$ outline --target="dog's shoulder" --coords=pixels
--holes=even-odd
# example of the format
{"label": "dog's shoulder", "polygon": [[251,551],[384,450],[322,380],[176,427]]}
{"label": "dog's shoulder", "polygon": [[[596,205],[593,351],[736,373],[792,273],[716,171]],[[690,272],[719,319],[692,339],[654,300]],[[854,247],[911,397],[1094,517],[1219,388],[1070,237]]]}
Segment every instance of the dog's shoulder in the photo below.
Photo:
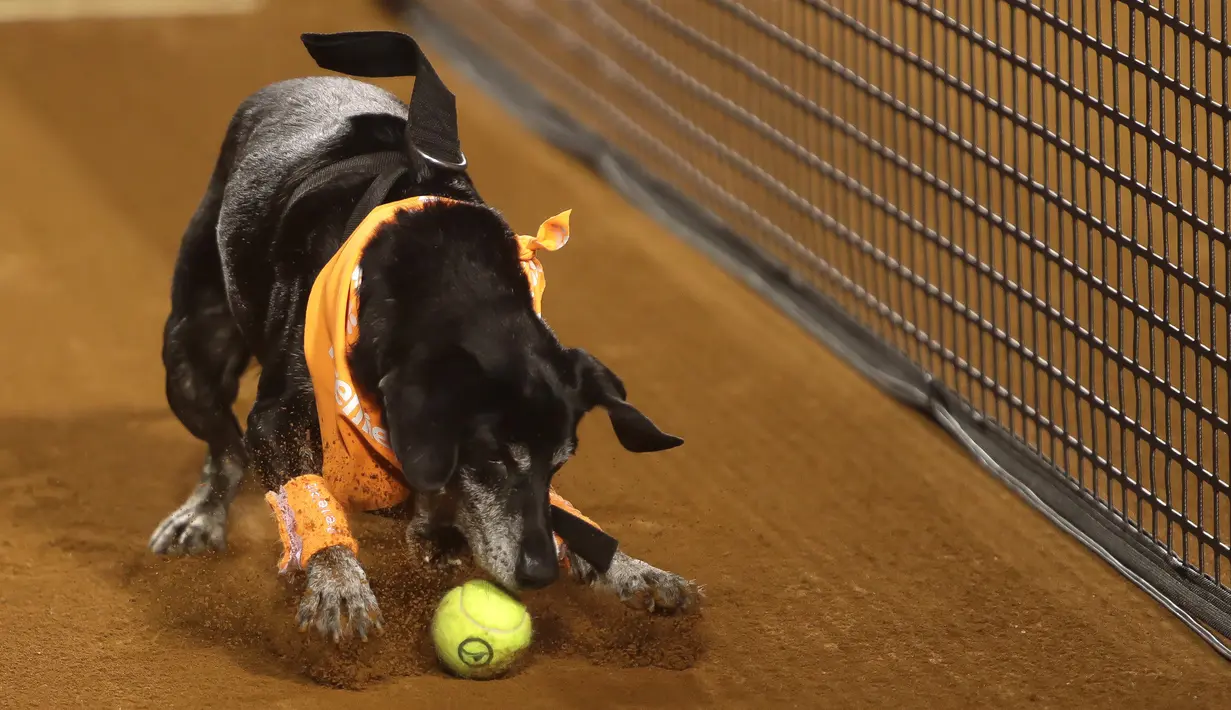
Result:
{"label": "dog's shoulder", "polygon": [[407,108],[395,95],[379,87],[347,77],[312,76],[285,80],[262,87],[242,102],[229,127],[228,142],[233,148],[220,217],[220,235],[249,230],[275,216],[265,212],[290,194],[297,183],[318,166],[367,150],[387,149],[398,144],[404,128]]}

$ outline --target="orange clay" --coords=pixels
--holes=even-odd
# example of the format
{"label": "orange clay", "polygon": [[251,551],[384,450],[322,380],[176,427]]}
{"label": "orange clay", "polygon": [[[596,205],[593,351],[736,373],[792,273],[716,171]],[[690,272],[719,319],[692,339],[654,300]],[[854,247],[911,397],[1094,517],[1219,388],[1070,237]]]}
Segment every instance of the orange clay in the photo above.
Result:
{"label": "orange clay", "polygon": [[[401,480],[399,464],[391,446],[379,403],[354,385],[346,357],[358,338],[358,289],[363,276],[359,264],[364,250],[382,226],[403,212],[419,210],[430,204],[455,202],[446,198],[416,197],[379,206],[369,213],[317,277],[308,299],[304,336],[305,355],[314,390],[322,441],[323,469],[320,475],[301,475],[265,497],[279,522],[284,550],[280,571],[304,568],[312,554],[327,546],[342,544],[357,552],[357,542],[350,536],[343,510],[371,511],[393,507],[405,502],[413,494]],[[542,249],[555,252],[568,241],[570,210],[543,222],[535,236],[516,236],[521,264],[531,290],[535,312],[540,314],[546,278],[536,253]],[[324,497],[311,499],[328,503],[333,523],[325,525],[326,518],[293,508],[289,517],[283,502],[303,498],[301,491],[310,491]],[[571,511],[576,512],[552,491],[552,503],[562,502]],[[564,543],[557,537],[557,547],[564,560]]]}

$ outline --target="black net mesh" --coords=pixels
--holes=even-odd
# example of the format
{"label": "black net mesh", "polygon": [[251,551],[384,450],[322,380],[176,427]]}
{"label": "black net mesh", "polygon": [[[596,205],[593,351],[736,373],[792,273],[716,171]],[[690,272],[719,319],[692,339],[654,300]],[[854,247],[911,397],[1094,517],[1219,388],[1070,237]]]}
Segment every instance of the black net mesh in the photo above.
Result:
{"label": "black net mesh", "polygon": [[927,3],[914,0],[428,0],[425,4],[564,109],[710,211],[787,268],[790,280],[823,294],[950,392],[967,414],[994,426],[1130,533],[1154,543],[1222,605],[1231,586],[1228,412],[1229,253],[1231,124],[1226,10],[1221,3],[1111,0],[982,0]]}

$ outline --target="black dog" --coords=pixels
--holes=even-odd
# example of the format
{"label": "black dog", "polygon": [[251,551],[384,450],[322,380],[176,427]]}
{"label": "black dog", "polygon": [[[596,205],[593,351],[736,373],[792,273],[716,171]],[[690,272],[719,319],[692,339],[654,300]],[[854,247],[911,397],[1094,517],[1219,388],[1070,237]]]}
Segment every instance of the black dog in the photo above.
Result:
{"label": "black dog", "polygon": [[[359,341],[348,357],[357,386],[383,400],[387,425],[401,462],[406,485],[416,492],[409,531],[429,537],[443,527],[460,531],[479,566],[510,590],[542,588],[559,575],[546,497],[553,475],[577,449],[577,422],[591,408],[604,407],[625,449],[647,452],[672,448],[682,441],[661,431],[626,401],[621,380],[589,353],[563,347],[532,309],[530,291],[519,265],[513,233],[497,212],[484,205],[467,174],[420,159],[389,190],[385,202],[425,194],[466,203],[409,213],[382,228],[363,255]],[[242,103],[229,125],[209,186],[184,235],[175,270],[163,348],[168,403],[187,430],[210,446],[199,484],[187,501],[158,526],[149,543],[155,554],[195,554],[224,547],[228,508],[249,465],[270,491],[301,474],[321,471],[321,439],[303,345],[305,307],[315,277],[347,237],[346,225],[366,185],[342,174],[288,207],[291,196],[309,177],[346,158],[384,151],[406,151],[407,105],[380,88],[342,76],[282,81],[260,90]],[[364,571],[349,548],[332,546],[311,557],[299,621],[337,641],[350,630],[363,637],[382,623]],[[697,587],[684,579],[617,551],[605,573],[570,552],[570,568],[575,579],[612,591],[632,606],[669,611],[690,608],[698,599]],[[257,395],[244,432],[232,412],[240,376],[254,357],[262,368]]]}

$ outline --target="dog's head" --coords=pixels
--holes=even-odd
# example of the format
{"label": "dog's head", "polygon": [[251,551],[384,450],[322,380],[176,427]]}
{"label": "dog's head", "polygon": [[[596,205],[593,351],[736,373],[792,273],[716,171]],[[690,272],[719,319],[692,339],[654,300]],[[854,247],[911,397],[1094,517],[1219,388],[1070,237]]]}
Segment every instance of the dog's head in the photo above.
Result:
{"label": "dog's head", "polygon": [[683,440],[664,432],[629,402],[623,383],[609,368],[584,350],[562,348],[549,337],[531,349],[520,349],[512,358],[501,348],[485,348],[483,342],[449,348],[415,367],[401,369],[382,379],[381,385],[391,442],[400,460],[407,483],[419,494],[445,493],[455,501],[452,523],[466,538],[477,564],[510,590],[542,588],[559,576],[548,494],[552,478],[577,450],[577,426],[584,414],[597,407],[605,409],[620,443],[631,452],[655,452],[679,446]]}

